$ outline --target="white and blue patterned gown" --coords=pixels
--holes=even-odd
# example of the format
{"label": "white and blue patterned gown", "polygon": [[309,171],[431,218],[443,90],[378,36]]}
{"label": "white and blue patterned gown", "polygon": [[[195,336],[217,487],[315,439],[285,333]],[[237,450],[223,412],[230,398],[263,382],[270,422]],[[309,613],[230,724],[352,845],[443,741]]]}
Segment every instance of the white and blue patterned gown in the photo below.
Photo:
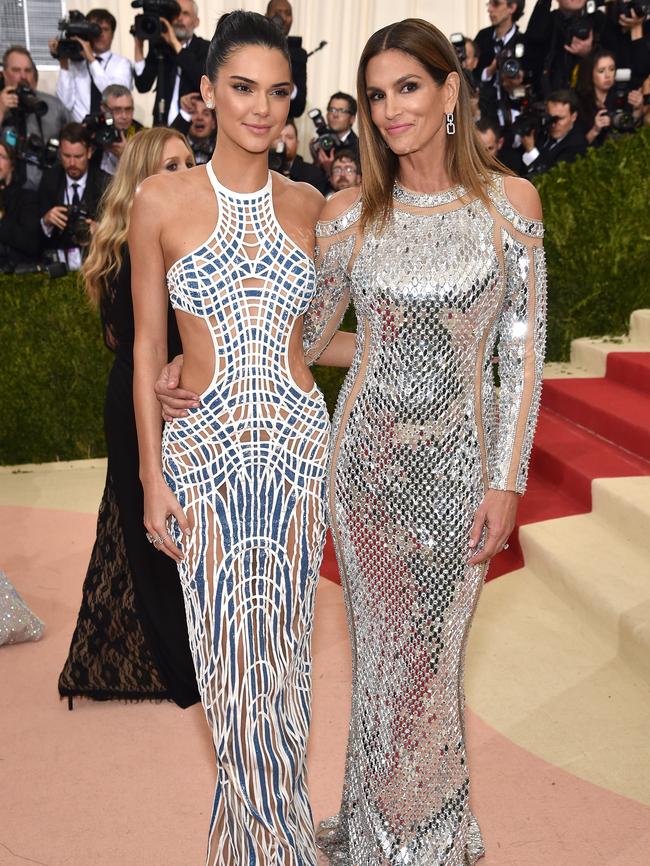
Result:
{"label": "white and blue patterned gown", "polygon": [[264,188],[251,194],[235,193],[220,185],[209,163],[206,167],[218,201],[218,222],[209,240],[171,266],[167,278],[173,308],[203,319],[210,333],[215,355],[214,377],[200,398],[200,407],[166,425],[163,438],[164,475],[190,520],[191,536],[183,539],[177,525],[172,531],[186,556],[179,566],[199,690],[213,736],[217,765],[217,783],[211,818],[207,862],[210,866],[312,866],[317,859],[306,782],[306,747],[310,717],[311,637],[314,599],[325,532],[325,492],[330,424],[324,400],[316,386],[306,393],[292,377],[287,356],[291,331],[314,297],[315,273],[312,261],[284,232],[273,210],[272,174]]}

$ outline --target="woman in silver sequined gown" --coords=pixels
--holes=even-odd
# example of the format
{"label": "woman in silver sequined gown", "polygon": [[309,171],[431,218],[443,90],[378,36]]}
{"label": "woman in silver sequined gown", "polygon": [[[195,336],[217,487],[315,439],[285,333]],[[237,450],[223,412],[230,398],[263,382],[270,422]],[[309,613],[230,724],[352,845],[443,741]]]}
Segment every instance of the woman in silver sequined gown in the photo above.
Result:
{"label": "woman in silver sequined gown", "polygon": [[[320,292],[305,322],[307,358],[344,366],[347,341],[340,333],[331,338],[351,297],[359,320],[356,350],[335,411],[331,460],[330,517],[346,598],[353,654],[352,712],[343,799],[339,815],[320,827],[320,843],[332,862],[361,866],[467,866],[484,853],[479,828],[469,809],[469,781],[463,725],[463,659],[469,629],[490,557],[503,546],[513,525],[518,497],[524,490],[540,394],[545,326],[545,271],[538,195],[527,182],[502,176],[476,142],[467,94],[453,49],[439,31],[423,21],[407,20],[373,35],[362,56],[359,77],[364,188],[360,201],[347,191],[329,201],[317,230]],[[491,366],[497,343],[501,391],[497,402]],[[387,222],[381,227],[382,201]]]}

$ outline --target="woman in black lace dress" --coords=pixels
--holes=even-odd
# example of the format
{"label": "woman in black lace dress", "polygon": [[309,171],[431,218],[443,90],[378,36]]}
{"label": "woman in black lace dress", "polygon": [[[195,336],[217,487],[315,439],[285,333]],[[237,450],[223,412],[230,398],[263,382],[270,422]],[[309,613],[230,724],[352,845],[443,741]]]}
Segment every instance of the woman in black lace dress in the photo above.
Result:
{"label": "woman in black lace dress", "polygon": [[[97,535],[82,592],[82,602],[67,659],[59,679],[59,693],[70,700],[78,695],[96,699],[171,699],[184,708],[199,700],[189,645],[182,593],[175,563],[147,542],[143,522],[143,496],[139,478],[138,448],[132,395],[134,326],[131,293],[131,270],[126,241],[132,200],[137,185],[152,174],[185,170],[195,163],[184,137],[172,129],[156,128],[141,132],[129,142],[119,164],[118,170],[102,201],[102,214],[83,268],[86,290],[100,310],[105,343],[116,355],[109,377],[105,406],[105,428],[108,458],[106,483],[98,516]],[[168,341],[170,357],[182,351],[175,320],[170,307],[168,319]]]}

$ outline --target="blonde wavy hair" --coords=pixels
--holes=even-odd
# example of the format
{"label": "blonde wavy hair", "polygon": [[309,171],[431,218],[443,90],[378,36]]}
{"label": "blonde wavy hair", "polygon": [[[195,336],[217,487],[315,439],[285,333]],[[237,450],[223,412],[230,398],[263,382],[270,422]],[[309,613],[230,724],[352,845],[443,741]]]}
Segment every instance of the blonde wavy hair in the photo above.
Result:
{"label": "blonde wavy hair", "polygon": [[369,60],[387,50],[393,49],[406,53],[421,64],[440,87],[451,72],[456,72],[460,79],[460,88],[455,109],[456,134],[446,138],[446,167],[453,184],[462,186],[471,194],[487,202],[487,193],[494,172],[513,174],[484,148],[476,130],[471,111],[471,94],[456,52],[446,36],[433,25],[422,19],[410,18],[383,28],[372,35],[364,48],[358,68],[357,83],[362,173],[362,212],[361,221],[364,228],[376,220],[381,228],[386,225],[391,212],[393,188],[397,175],[399,161],[397,156],[387,147],[379,131],[372,121],[370,104],[366,87],[366,73]]}
{"label": "blonde wavy hair", "polygon": [[141,131],[129,140],[119,161],[116,173],[103,195],[99,207],[100,218],[89,247],[89,251],[81,270],[87,295],[94,305],[99,305],[108,283],[121,268],[124,248],[127,239],[133,196],[138,185],[158,170],[166,143],[172,138],[178,138],[186,145],[188,152],[192,153],[185,136],[172,128],[158,127]]}

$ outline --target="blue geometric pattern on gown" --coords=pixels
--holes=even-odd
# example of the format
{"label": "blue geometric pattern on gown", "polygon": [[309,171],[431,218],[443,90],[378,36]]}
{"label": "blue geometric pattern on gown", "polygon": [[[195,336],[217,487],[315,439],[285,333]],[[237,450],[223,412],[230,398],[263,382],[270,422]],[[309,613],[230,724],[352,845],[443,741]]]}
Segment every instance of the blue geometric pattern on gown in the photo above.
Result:
{"label": "blue geometric pattern on gown", "polygon": [[263,189],[249,194],[235,193],[220,185],[209,162],[206,167],[218,201],[218,223],[206,242],[174,263],[166,275],[173,308],[203,319],[210,332],[215,355],[214,374],[200,401],[200,407],[166,425],[163,438],[163,464],[166,478],[193,526],[191,536],[184,540],[175,522],[171,533],[186,554],[178,569],[184,592],[190,642],[205,713],[212,730],[217,763],[217,782],[210,826],[207,862],[209,866],[243,864],[310,866],[316,862],[314,835],[306,783],[306,745],[310,718],[312,617],[325,531],[325,491],[330,424],[324,400],[316,385],[306,394],[291,377],[287,349],[293,325],[313,300],[315,277],[314,263],[284,232],[273,211],[272,175]]}

